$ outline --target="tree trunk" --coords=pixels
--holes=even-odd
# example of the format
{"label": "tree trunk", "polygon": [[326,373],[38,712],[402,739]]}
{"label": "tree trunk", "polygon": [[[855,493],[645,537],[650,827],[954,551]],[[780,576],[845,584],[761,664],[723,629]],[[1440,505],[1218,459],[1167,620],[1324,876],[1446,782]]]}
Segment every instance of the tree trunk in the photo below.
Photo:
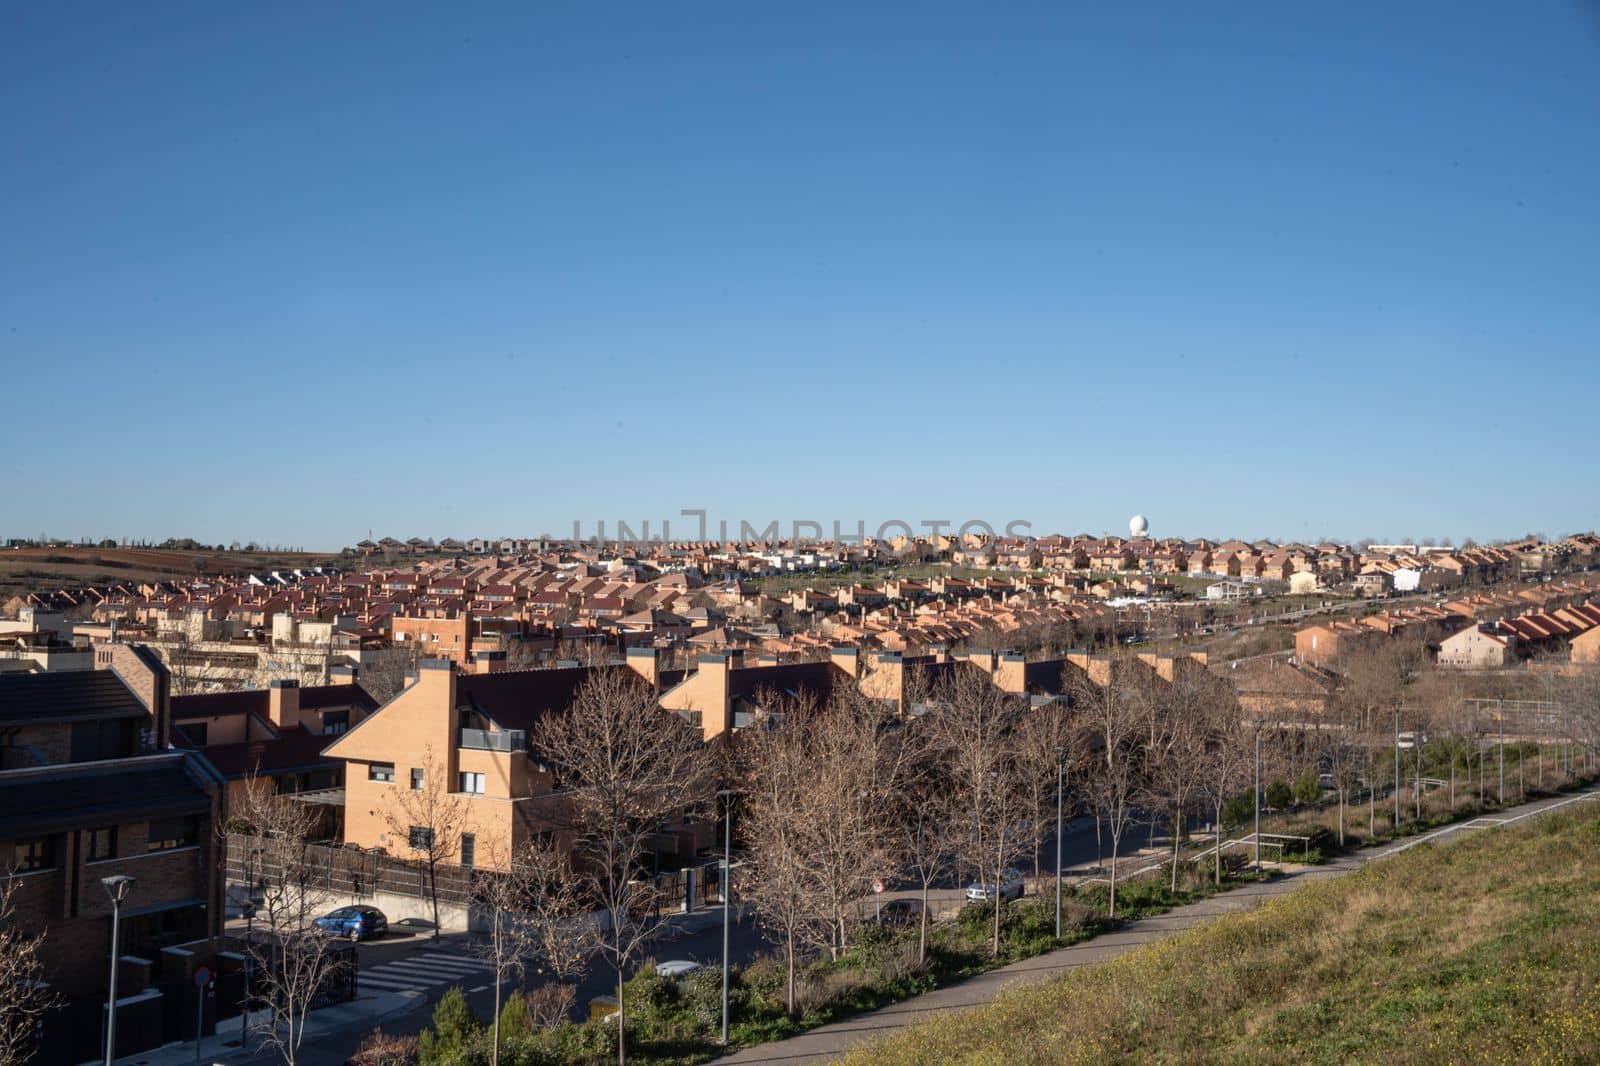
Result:
{"label": "tree trunk", "polygon": [[1345,844],[1346,839],[1345,830],[1345,789],[1341,787],[1337,790],[1338,800],[1338,820],[1339,842],[1342,848]]}
{"label": "tree trunk", "polygon": [[1221,858],[1222,846],[1225,834],[1222,814],[1223,806],[1220,802],[1216,807],[1214,866],[1214,876],[1215,884],[1220,888],[1221,882],[1222,863]]}
{"label": "tree trunk", "polygon": [[[494,1015],[492,1035],[491,1066],[498,1066],[500,1045],[500,1024],[503,970],[497,959],[495,970],[494,995]],[[500,920],[497,915],[496,922]]]}
{"label": "tree trunk", "polygon": [[928,911],[928,901],[929,887],[927,881],[922,883],[921,902],[921,912],[919,926],[918,961],[920,967],[926,963],[926,952],[929,916]]}
{"label": "tree trunk", "polygon": [[429,888],[433,921],[431,939],[438,940],[440,933],[440,924],[438,890],[436,876],[436,859],[430,856],[428,860],[429,882]]}
{"label": "tree trunk", "polygon": [[619,962],[616,968],[617,984],[618,1017],[617,1021],[618,1039],[618,1060],[619,1066],[625,1066],[626,1058],[625,1025],[625,987],[622,964]]}
{"label": "tree trunk", "polygon": [[787,999],[787,1012],[792,1018],[795,1011],[795,982],[796,978],[795,965],[795,948],[793,930],[786,932],[786,955],[787,977],[786,993]]}
{"label": "tree trunk", "polygon": [[1177,891],[1178,869],[1180,858],[1180,851],[1179,847],[1181,836],[1181,809],[1175,813],[1174,819],[1172,872],[1171,877],[1171,890],[1175,895]]}
{"label": "tree trunk", "polygon": [[1109,882],[1109,902],[1108,917],[1114,918],[1116,906],[1116,885],[1118,850],[1119,841],[1116,834],[1113,834],[1111,853],[1111,858]]}

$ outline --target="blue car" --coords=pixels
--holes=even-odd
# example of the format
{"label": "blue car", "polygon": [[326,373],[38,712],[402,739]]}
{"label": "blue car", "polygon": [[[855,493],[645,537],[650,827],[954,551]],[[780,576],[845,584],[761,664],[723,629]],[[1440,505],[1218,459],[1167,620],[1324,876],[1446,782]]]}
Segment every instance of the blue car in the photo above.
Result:
{"label": "blue car", "polygon": [[370,907],[349,906],[337,909],[313,922],[321,932],[335,936],[346,937],[354,942],[382,935],[387,929],[387,919],[381,911]]}

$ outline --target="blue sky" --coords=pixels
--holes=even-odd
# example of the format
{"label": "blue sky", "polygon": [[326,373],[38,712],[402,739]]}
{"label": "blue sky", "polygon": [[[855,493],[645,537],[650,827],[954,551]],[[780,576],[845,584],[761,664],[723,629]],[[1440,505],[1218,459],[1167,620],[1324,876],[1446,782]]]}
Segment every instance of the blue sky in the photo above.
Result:
{"label": "blue sky", "polygon": [[12,446],[0,460],[0,535],[185,536],[336,547],[367,535],[531,534],[675,517],[685,507],[737,521],[1028,520],[1036,531],[1114,530],[1143,510],[1157,535],[1487,537],[1596,527],[1600,314],[1600,6],[1575,2],[1454,2],[1401,4],[789,5],[9,4],[0,9],[0,385]]}

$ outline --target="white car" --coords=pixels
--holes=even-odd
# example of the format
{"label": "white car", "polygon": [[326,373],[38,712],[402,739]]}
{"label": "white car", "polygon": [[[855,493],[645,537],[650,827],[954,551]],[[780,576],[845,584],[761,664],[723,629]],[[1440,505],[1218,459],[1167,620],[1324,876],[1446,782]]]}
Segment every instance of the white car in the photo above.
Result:
{"label": "white car", "polygon": [[656,964],[655,970],[658,976],[670,978],[682,978],[701,969],[701,964],[691,960],[671,960]]}
{"label": "white car", "polygon": [[[999,893],[1002,898],[1014,900],[1019,899],[1023,896],[1024,884],[1022,872],[1014,868],[1009,868],[1002,873],[1000,880]],[[965,892],[967,900],[973,902],[986,902],[994,898],[995,890],[993,885],[986,883],[975,883],[968,886]]]}

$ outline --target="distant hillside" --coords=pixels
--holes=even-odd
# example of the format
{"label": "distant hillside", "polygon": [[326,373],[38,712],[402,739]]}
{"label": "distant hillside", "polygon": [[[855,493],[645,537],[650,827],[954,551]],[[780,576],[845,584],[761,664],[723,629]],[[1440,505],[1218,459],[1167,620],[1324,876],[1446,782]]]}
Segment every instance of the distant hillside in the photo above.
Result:
{"label": "distant hillside", "polygon": [[100,583],[189,578],[202,574],[258,573],[286,567],[306,567],[339,562],[339,557],[317,553],[180,550],[145,548],[0,548],[0,603],[19,592],[40,592]]}
{"label": "distant hillside", "polygon": [[1441,847],[1423,846],[1352,875],[1309,885],[1254,912],[1227,917],[1106,964],[1079,969],[1059,980],[1011,991],[991,1005],[913,1028],[843,1059],[850,1066],[927,1066],[948,1063],[1182,1062],[1187,1063],[1377,1062],[1392,1063],[1592,1063],[1600,1060],[1600,862],[1600,803],[1590,802],[1506,830],[1486,831]]}

